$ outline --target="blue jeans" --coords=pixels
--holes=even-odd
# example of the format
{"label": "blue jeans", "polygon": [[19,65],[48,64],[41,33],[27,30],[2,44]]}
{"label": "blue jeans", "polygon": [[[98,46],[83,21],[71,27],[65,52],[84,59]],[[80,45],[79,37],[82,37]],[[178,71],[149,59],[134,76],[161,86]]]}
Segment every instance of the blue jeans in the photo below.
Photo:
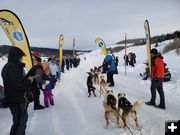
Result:
{"label": "blue jeans", "polygon": [[166,107],[165,106],[165,98],[163,88],[163,79],[162,79],[158,78],[160,79],[152,79],[151,82],[151,98],[150,102],[153,103],[155,103],[156,97],[156,89],[158,91],[160,98],[160,106]]}

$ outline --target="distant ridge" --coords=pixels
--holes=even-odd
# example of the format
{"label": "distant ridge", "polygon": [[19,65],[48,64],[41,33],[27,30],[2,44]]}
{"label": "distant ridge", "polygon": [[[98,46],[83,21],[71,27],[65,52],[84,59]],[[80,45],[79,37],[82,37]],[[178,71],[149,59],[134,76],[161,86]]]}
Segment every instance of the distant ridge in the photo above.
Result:
{"label": "distant ridge", "polygon": [[[35,47],[31,47],[31,51],[34,51],[32,52],[36,51],[45,56],[54,55],[58,55],[59,54],[59,50],[57,49],[47,48]],[[3,55],[7,54],[9,50],[12,46],[10,45],[0,45],[0,54]],[[73,54],[73,50],[63,50],[64,55],[72,55]],[[89,51],[79,50],[75,50],[76,54],[78,52],[91,52]]]}
{"label": "distant ridge", "polygon": [[[165,41],[166,40],[175,39],[176,38],[180,38],[180,31],[176,30],[178,31],[176,31],[172,33],[163,34],[151,37],[151,44]],[[135,45],[141,45],[145,44],[145,38],[138,38],[134,39],[127,39],[127,43],[130,44],[137,46]],[[125,40],[123,40],[116,43],[117,44],[125,44]]]}

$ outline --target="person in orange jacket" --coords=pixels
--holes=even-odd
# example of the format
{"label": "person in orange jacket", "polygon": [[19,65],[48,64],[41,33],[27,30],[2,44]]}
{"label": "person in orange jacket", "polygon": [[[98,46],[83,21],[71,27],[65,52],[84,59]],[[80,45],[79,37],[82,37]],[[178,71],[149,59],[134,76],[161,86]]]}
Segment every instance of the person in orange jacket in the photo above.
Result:
{"label": "person in orange jacket", "polygon": [[[144,102],[148,105],[152,105],[156,107],[157,108],[166,109],[165,104],[165,98],[163,88],[164,71],[164,63],[163,58],[160,53],[158,53],[157,49],[153,48],[150,53],[151,53],[151,88],[150,86],[151,92],[151,100],[148,102]],[[158,91],[160,98],[160,104],[158,105],[157,106],[155,101],[156,99],[156,90]]]}
{"label": "person in orange jacket", "polygon": [[49,67],[46,61],[44,59],[41,63],[42,67],[44,72],[49,69]]}

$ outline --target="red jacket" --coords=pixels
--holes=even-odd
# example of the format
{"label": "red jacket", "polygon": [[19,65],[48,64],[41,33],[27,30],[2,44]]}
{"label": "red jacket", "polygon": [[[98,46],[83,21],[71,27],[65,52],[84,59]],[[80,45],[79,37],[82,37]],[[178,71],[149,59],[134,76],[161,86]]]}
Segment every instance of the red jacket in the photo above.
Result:
{"label": "red jacket", "polygon": [[164,65],[163,58],[161,57],[157,57],[152,61],[151,70],[151,77],[154,78],[164,78]]}

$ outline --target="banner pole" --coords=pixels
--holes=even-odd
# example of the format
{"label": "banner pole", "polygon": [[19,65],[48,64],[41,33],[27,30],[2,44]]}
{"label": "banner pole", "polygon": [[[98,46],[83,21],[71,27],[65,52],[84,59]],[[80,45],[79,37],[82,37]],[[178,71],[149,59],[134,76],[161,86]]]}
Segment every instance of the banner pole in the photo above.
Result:
{"label": "banner pole", "polygon": [[73,38],[73,59],[75,56],[75,38]]}
{"label": "banner pole", "polygon": [[127,58],[127,54],[126,50],[127,46],[127,34],[125,32],[125,53],[124,57],[125,55],[124,61],[125,59],[125,74],[126,76],[126,72],[127,68],[126,70],[127,66],[127,62],[126,64]]}

